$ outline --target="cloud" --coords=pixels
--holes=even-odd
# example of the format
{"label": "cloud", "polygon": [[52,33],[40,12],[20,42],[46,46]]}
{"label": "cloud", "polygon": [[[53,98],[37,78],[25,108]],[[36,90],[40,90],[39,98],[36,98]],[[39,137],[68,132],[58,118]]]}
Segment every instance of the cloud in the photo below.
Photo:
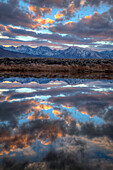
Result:
{"label": "cloud", "polygon": [[20,36],[18,35],[23,36],[30,36],[35,37],[36,35],[37,34],[33,31],[26,31],[25,29],[21,29],[10,26],[5,26],[5,31],[1,34],[4,35],[8,33],[10,36],[8,37],[11,37],[11,35],[14,36]]}
{"label": "cloud", "polygon": [[88,138],[103,137],[105,136],[112,140],[113,140],[113,134],[112,133],[113,129],[113,125],[111,124],[105,124],[101,126],[94,126],[94,124],[92,123],[84,123],[86,124],[81,124],[81,127],[80,134],[85,135],[87,135]]}
{"label": "cloud", "polygon": [[30,4],[31,5],[32,5],[40,7],[47,7],[52,8],[50,7],[59,8],[67,8],[71,2],[74,2],[75,6],[78,7],[80,6],[80,0],[73,0],[75,1],[71,0],[56,0],[58,1],[54,0],[45,0],[47,1],[43,0],[40,1],[36,0],[24,0],[24,2],[26,2]]}
{"label": "cloud", "polygon": [[17,102],[9,103],[6,101],[7,102],[0,103],[0,120],[3,121],[13,122],[17,120],[19,118],[17,117],[24,113],[27,113],[30,108],[31,108],[30,101],[26,102]]}
{"label": "cloud", "polygon": [[[40,120],[36,120],[30,121],[28,122],[23,124],[22,126],[18,127],[17,131],[13,132],[15,133],[13,135],[9,129],[8,131],[8,127],[0,126],[0,142],[3,143],[4,143],[4,145],[1,150],[0,155],[7,154],[11,151],[13,151],[18,148],[25,148],[29,146],[38,138],[39,142],[40,140],[42,144],[47,145],[47,141],[48,141],[50,145],[53,142],[58,138],[65,136],[66,132],[65,126],[65,122],[63,121],[58,120],[54,120],[52,121],[47,119],[47,120],[42,119],[44,120],[38,119]],[[11,130],[11,127],[10,128]]]}
{"label": "cloud", "polygon": [[[112,119],[112,115],[111,114],[112,110],[108,110],[109,106],[113,105],[111,103],[113,99],[112,94],[110,95],[106,95],[102,94],[94,95],[84,94],[84,95],[79,94],[72,96],[70,93],[70,96],[64,97],[53,97],[49,99],[52,102],[58,105],[58,104],[65,105],[65,106],[68,105],[70,107],[75,107],[80,113],[89,115],[90,117],[94,116],[98,116],[97,117],[110,121],[108,120]],[[77,91],[79,91],[78,88]],[[85,93],[86,92],[84,88]],[[108,111],[108,112],[106,111],[107,109]]]}
{"label": "cloud", "polygon": [[57,12],[57,14],[55,16],[56,21],[68,20],[73,17],[75,16],[75,10],[76,12],[79,8],[76,7],[74,1],[72,1],[67,8],[65,8],[62,10]]}
{"label": "cloud", "polygon": [[55,23],[55,21],[51,19],[47,18],[47,19],[46,19],[39,18],[35,20],[37,21],[42,25],[50,24],[50,25]]}
{"label": "cloud", "polygon": [[53,10],[51,8],[47,8],[47,7],[40,8],[36,6],[30,6],[28,7],[29,11],[32,11],[35,15],[35,16],[39,18],[43,16],[43,18],[45,14],[51,14],[51,10]]}
{"label": "cloud", "polygon": [[46,13],[51,14],[52,9],[50,8],[44,7],[39,9],[44,13],[45,15]]}
{"label": "cloud", "polygon": [[16,3],[12,4],[12,1],[8,1],[8,3],[6,3],[0,2],[0,24],[7,25],[11,25],[9,24],[16,26],[20,26],[34,29],[35,28],[36,28],[40,25],[36,22],[34,22],[32,18],[33,16],[27,12],[21,9],[17,6],[16,7],[13,5],[17,5],[15,4]]}
{"label": "cloud", "polygon": [[7,0],[7,3],[12,4],[13,7],[15,7],[19,5],[19,0]]}
{"label": "cloud", "polygon": [[103,4],[113,5],[113,1],[111,0],[85,0],[85,1],[84,5],[91,6],[98,6],[103,3],[105,3]]}
{"label": "cloud", "polygon": [[104,38],[113,37],[113,23],[111,22],[112,20],[109,14],[109,11],[101,14],[100,14],[96,12],[91,16],[91,15],[85,17],[79,20],[81,21],[77,22],[67,22],[64,24],[61,23],[56,25],[49,28],[50,31],[55,33],[70,34],[75,35],[80,37],[89,38]]}
{"label": "cloud", "polygon": [[61,48],[59,49],[63,48],[67,48],[68,46],[64,44],[54,43],[46,41],[39,40],[25,41],[20,40],[16,39],[17,40],[13,39],[7,39],[1,38],[0,41],[0,45],[10,45],[15,46],[13,45],[18,46],[22,45],[33,46],[47,46],[52,48],[56,47],[54,48]]}
{"label": "cloud", "polygon": [[53,110],[53,114],[56,115],[58,115],[62,113],[58,110]]}
{"label": "cloud", "polygon": [[104,115],[104,120],[111,123],[113,122],[113,113],[112,115],[113,111],[113,108],[111,108],[107,110]]}
{"label": "cloud", "polygon": [[63,14],[65,20],[69,20],[70,18],[75,17],[75,11],[76,11],[80,8],[76,8],[74,2],[72,0],[71,5],[70,3],[67,9],[63,9],[63,10],[59,12],[62,14]]}
{"label": "cloud", "polygon": [[5,27],[1,24],[0,25],[0,32],[5,31]]}
{"label": "cloud", "polygon": [[[64,42],[66,44],[91,44],[92,40],[90,39],[86,40],[82,38],[80,38],[76,36],[71,35],[67,35],[63,36],[59,34],[56,34],[52,33],[54,34],[41,33],[37,33],[34,31],[30,31],[23,29],[16,28],[9,26],[4,27],[7,29],[3,32],[2,33],[3,36],[6,36],[14,38],[14,37],[19,36],[29,36],[34,38],[38,38],[36,39],[41,40],[52,41],[52,43],[62,43],[63,46]],[[42,24],[48,24],[46,23],[50,24],[54,22],[53,20],[47,19],[38,19],[38,21]]]}
{"label": "cloud", "polygon": [[60,21],[64,18],[62,18],[64,15],[60,13],[58,13],[55,15],[55,19],[58,21]]}
{"label": "cloud", "polygon": [[[8,0],[7,2],[1,1],[0,4],[0,28],[1,36],[4,37],[3,43],[2,45],[9,41],[13,46],[16,42],[17,45],[20,44],[33,45],[37,46],[42,45],[52,46],[67,47],[69,44],[74,45],[86,45],[93,49],[102,49],[102,46],[95,44],[96,41],[100,41],[109,42],[109,44],[103,46],[107,49],[111,49],[109,45],[113,40],[113,21],[112,23],[113,15],[113,6],[108,11],[100,14],[96,11],[93,15],[89,15],[82,18],[77,22],[69,21],[70,19],[75,17],[76,13],[81,7],[88,6],[99,6],[102,2],[107,4],[112,5],[112,0],[102,0],[98,1],[88,0],[46,0],[40,0],[42,1],[34,0],[23,0],[23,4],[18,0]],[[24,38],[26,35],[37,39],[34,41],[20,41],[18,36],[25,36],[19,38]],[[37,29],[44,32],[48,31],[48,30],[52,32],[52,34],[45,34],[47,33],[38,34],[36,33]],[[55,20],[51,19],[53,17],[44,17],[47,15],[53,15],[54,12],[56,12]],[[33,30],[26,30],[27,27]],[[10,40],[5,39],[6,36]],[[67,20],[69,22],[63,22]],[[68,34],[63,36],[62,34]],[[25,7],[25,3],[27,3],[26,5]],[[57,13],[56,10],[57,8]]]}
{"label": "cloud", "polygon": [[[112,50],[113,48],[112,41],[112,37],[111,40],[109,42],[110,44],[109,45],[105,44],[106,45],[100,45],[98,42],[98,44],[95,48],[92,44],[92,48],[94,51],[94,49],[98,51],[98,50],[103,51],[108,50]],[[105,39],[105,41],[106,41],[106,40]]]}
{"label": "cloud", "polygon": [[94,6],[98,7],[99,5],[104,4],[113,5],[113,1],[111,0],[56,0],[58,1],[54,0],[45,0],[47,1],[43,0],[40,1],[36,0],[24,0],[24,2],[26,2],[31,5],[39,7],[43,7],[58,8],[66,8],[72,3],[74,4],[76,8],[80,8],[82,6]]}

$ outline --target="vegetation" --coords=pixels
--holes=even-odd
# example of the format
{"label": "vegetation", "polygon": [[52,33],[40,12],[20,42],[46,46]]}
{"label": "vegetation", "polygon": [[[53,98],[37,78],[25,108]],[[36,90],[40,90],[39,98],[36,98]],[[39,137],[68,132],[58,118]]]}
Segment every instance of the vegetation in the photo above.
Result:
{"label": "vegetation", "polygon": [[113,72],[113,59],[64,59],[46,58],[18,58],[20,59],[14,58],[0,58],[0,71],[22,71],[43,72],[55,72],[55,73],[59,72],[78,73],[92,73],[103,72],[108,73]]}

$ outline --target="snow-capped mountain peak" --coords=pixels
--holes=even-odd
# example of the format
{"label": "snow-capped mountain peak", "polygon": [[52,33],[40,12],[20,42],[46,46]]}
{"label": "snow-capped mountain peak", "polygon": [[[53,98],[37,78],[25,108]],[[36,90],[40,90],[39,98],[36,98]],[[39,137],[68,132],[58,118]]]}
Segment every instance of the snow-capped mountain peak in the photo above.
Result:
{"label": "snow-capped mountain peak", "polygon": [[76,47],[77,46],[70,47],[66,49],[62,50],[57,50],[55,49],[53,50],[48,47],[44,46],[42,46],[34,48],[27,46],[22,45],[18,47],[12,47],[14,46],[8,47],[1,47],[4,49],[10,51],[22,53],[32,55],[30,56],[43,57],[47,57],[64,58],[76,58],[74,59],[83,58],[95,58],[93,59],[98,58],[98,59],[105,58],[113,58],[113,50],[111,51],[106,51],[100,52],[89,50],[84,48]]}

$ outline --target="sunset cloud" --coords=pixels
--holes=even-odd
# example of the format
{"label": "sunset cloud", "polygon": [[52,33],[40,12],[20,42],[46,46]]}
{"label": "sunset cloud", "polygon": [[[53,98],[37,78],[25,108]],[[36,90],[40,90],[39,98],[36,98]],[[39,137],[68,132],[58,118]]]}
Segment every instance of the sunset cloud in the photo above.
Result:
{"label": "sunset cloud", "polygon": [[46,19],[38,18],[40,19],[36,19],[39,23],[43,25],[48,24],[54,24],[55,21],[48,18]]}
{"label": "sunset cloud", "polygon": [[47,8],[47,7],[40,8],[36,6],[30,6],[28,7],[29,11],[32,11],[35,15],[35,16],[40,18],[41,17],[43,16],[43,18],[45,14],[51,14],[52,9],[51,8]]}
{"label": "sunset cloud", "polygon": [[91,0],[93,1],[89,0],[86,0],[85,5],[94,6],[99,6],[100,4],[104,4],[105,3],[111,5],[113,5],[113,1],[111,0],[93,0],[95,1]]}
{"label": "sunset cloud", "polygon": [[113,37],[113,23],[111,22],[112,20],[108,14],[108,12],[107,12],[100,14],[97,12],[96,12],[92,15],[86,16],[79,20],[81,21],[77,22],[67,22],[64,24],[58,24],[55,26],[49,28],[49,30],[55,33],[70,34],[75,35],[77,36],[86,38],[87,37],[92,37],[90,38],[97,37],[99,38],[104,37],[102,38],[109,37]]}
{"label": "sunset cloud", "polygon": [[[44,6],[52,8],[51,7],[59,8],[63,8],[68,7],[68,5],[74,0],[45,0],[47,1],[43,0],[40,1],[36,0],[23,0],[26,2],[33,5],[40,7],[46,7]],[[78,0],[73,1],[76,2],[74,3],[78,5],[77,6],[80,4]]]}
{"label": "sunset cloud", "polygon": [[58,12],[55,16],[56,21],[62,21],[64,17],[65,20],[69,20],[70,18],[75,16],[75,10],[76,12],[78,8],[75,7],[74,1],[72,1],[67,8],[63,9],[63,10]]}
{"label": "sunset cloud", "polygon": [[62,113],[58,110],[53,110],[53,114],[56,115],[60,115]]}
{"label": "sunset cloud", "polygon": [[[72,45],[87,45],[91,49],[95,49],[99,50],[100,45],[100,50],[105,48],[109,50],[112,49],[113,33],[113,1],[111,0],[99,0],[101,1],[95,0],[96,1],[86,0],[44,0],[39,1],[37,0],[9,0],[7,1],[0,1],[0,41],[1,45],[19,45],[21,44],[37,46],[42,45],[51,47],[51,46],[55,48],[59,46],[59,48],[65,48]],[[96,42],[100,42],[101,40],[105,44],[100,44],[96,46]],[[102,4],[103,9],[100,8]]]}
{"label": "sunset cloud", "polygon": [[56,21],[57,20],[61,20],[64,15],[59,13],[58,12],[55,16]]}

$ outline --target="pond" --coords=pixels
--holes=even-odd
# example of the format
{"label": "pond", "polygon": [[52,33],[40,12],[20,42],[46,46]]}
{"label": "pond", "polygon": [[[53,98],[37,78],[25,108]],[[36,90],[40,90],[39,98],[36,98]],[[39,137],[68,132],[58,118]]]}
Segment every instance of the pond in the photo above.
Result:
{"label": "pond", "polygon": [[0,80],[0,167],[4,169],[10,168],[17,169],[17,167],[25,169],[40,167],[42,169],[73,169],[78,168],[85,169],[102,169],[113,168],[113,80],[93,80],[89,79],[53,78],[25,78],[13,77],[7,78],[1,77]]}

